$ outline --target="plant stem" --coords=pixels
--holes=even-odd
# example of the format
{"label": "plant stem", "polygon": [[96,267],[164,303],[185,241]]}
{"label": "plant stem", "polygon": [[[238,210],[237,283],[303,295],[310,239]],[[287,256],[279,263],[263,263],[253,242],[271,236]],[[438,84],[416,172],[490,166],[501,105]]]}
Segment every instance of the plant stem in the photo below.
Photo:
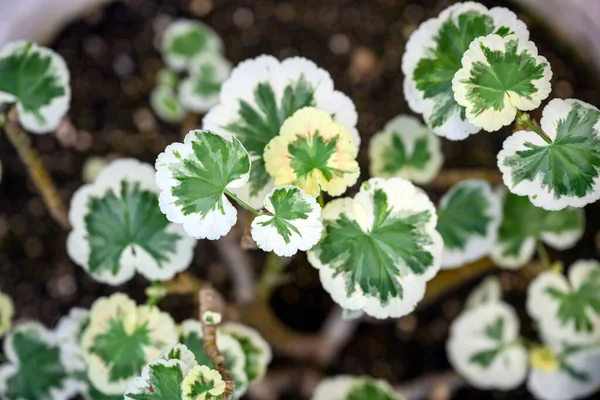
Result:
{"label": "plant stem", "polygon": [[551,263],[550,258],[546,249],[542,242],[539,239],[537,242],[537,253],[538,257],[546,269],[550,269],[551,267]]}
{"label": "plant stem", "polygon": [[318,198],[318,202],[321,208],[321,210],[324,206],[324,199],[323,192],[321,191]]}
{"label": "plant stem", "polygon": [[25,165],[34,184],[41,194],[43,200],[51,215],[64,229],[69,230],[71,229],[66,208],[61,198],[51,177],[41,161],[39,155],[31,146],[28,134],[22,130],[18,122],[16,111],[13,109],[10,113],[8,120],[5,126],[6,135],[17,151],[21,159]]}
{"label": "plant stem", "polygon": [[279,256],[272,252],[268,252],[267,255],[264,269],[258,283],[258,293],[261,298],[268,299],[279,280],[281,274],[284,269],[284,264]]}
{"label": "plant stem", "polygon": [[235,201],[240,205],[257,216],[262,214],[261,213],[261,212],[252,207],[248,204],[240,199],[234,194],[233,193],[226,189],[224,190],[225,194]]}
{"label": "plant stem", "polygon": [[547,143],[550,144],[552,143],[552,140],[539,128],[534,124],[533,123],[529,115],[529,114],[521,112],[522,111],[517,111],[517,121],[523,124],[536,133]]}
{"label": "plant stem", "polygon": [[206,284],[199,290],[200,312],[200,321],[202,321],[203,345],[203,349],[211,361],[214,367],[221,375],[226,385],[225,391],[220,398],[224,400],[231,400],[233,396],[235,388],[235,382],[231,373],[226,367],[224,355],[220,353],[216,343],[217,325],[204,323],[203,315],[207,312],[216,312],[224,315],[225,303],[221,296],[210,284]]}

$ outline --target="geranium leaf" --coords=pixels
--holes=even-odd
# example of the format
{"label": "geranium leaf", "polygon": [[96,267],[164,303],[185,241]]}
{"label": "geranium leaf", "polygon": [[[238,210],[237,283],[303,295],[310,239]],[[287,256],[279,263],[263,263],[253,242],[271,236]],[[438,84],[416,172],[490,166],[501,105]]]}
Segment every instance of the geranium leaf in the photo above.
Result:
{"label": "geranium leaf", "polygon": [[518,110],[526,111],[536,109],[550,93],[552,72],[546,59],[538,54],[535,44],[521,37],[514,35],[504,37],[494,34],[473,40],[462,59],[462,68],[456,72],[452,82],[452,86],[456,102],[466,108],[466,116],[469,122],[487,131],[495,131],[513,122]]}
{"label": "geranium leaf", "polygon": [[210,131],[192,130],[186,136],[184,142],[171,144],[158,157],[156,162],[157,176],[156,181],[161,191],[159,198],[160,209],[170,221],[183,225],[188,235],[198,238],[216,239],[228,233],[237,220],[237,211],[225,195],[232,189],[244,186],[248,180],[250,169],[250,162],[247,151],[236,138],[218,135]]}
{"label": "geranium leaf", "polygon": [[346,398],[348,400],[398,400],[398,396],[392,390],[387,383],[383,383],[369,378],[363,378],[362,381],[354,385],[350,390]]}
{"label": "geranium leaf", "polygon": [[176,273],[185,269],[191,262],[195,240],[186,235],[180,226],[169,222],[159,209],[155,173],[151,165],[139,162],[133,159],[121,159],[113,162],[100,173],[93,184],[85,185],[76,192],[72,200],[69,215],[70,221],[74,228],[69,235],[67,242],[67,249],[70,257],[92,275],[95,280],[114,285],[120,284],[132,278],[136,271],[152,280],[164,280],[172,278]]}
{"label": "geranium leaf", "polygon": [[0,105],[8,103],[16,103],[20,123],[30,132],[41,134],[55,130],[68,110],[71,98],[69,71],[63,58],[52,50],[29,42],[12,42],[0,48],[0,93]]}
{"label": "geranium leaf", "polygon": [[222,84],[227,78],[231,70],[231,63],[219,54],[204,54],[194,58],[190,66],[190,76],[182,81],[179,87],[179,95],[180,101],[184,108],[188,110],[201,113],[205,112],[218,103],[219,95]]}
{"label": "geranium leaf", "polygon": [[519,320],[513,308],[501,301],[484,303],[474,308],[466,310],[453,321],[450,330],[450,336],[446,346],[449,359],[453,367],[472,385],[480,389],[498,389],[509,390],[516,387],[522,383],[526,376],[528,365],[528,357],[526,349],[518,342],[519,326]]}
{"label": "geranium leaf", "polygon": [[321,209],[314,198],[302,192],[300,188],[292,186],[282,186],[274,189],[265,199],[265,209],[270,213],[257,216],[252,223],[252,237],[263,251],[273,251],[280,256],[291,256],[299,250],[305,251],[313,247],[321,237],[322,224],[319,220]]}
{"label": "geranium leaf", "polygon": [[162,44],[162,55],[165,62],[169,67],[176,71],[181,71],[188,67],[193,59],[198,56],[204,54],[219,54],[222,50],[222,43],[218,35],[212,28],[201,22],[196,20],[178,19],[170,25],[164,33]]}
{"label": "geranium leaf", "polygon": [[455,268],[476,260],[488,254],[496,240],[497,229],[501,219],[501,205],[500,200],[487,182],[476,180],[466,180],[452,187],[442,198],[438,210],[438,222],[437,229],[440,233],[444,241],[444,252],[442,258],[442,266],[446,268]]}
{"label": "geranium leaf", "polygon": [[263,154],[268,143],[279,134],[283,122],[301,108],[311,106],[325,111],[331,115],[335,121],[341,123],[351,131],[357,146],[359,140],[356,128],[357,116],[355,108],[351,100],[343,94],[333,89],[333,83],[329,74],[309,60],[297,57],[288,59],[281,62],[271,56],[264,55],[254,59],[245,61],[237,66],[232,72],[230,78],[223,84],[220,96],[220,104],[211,109],[203,120],[204,128],[220,132],[225,131],[237,137],[248,151],[253,163],[249,189],[238,193],[241,198],[255,208],[261,207],[272,181],[264,166]]}
{"label": "geranium leaf", "polygon": [[137,378],[130,383],[125,393],[125,399],[132,400],[171,400],[176,399],[178,400],[182,398],[182,384],[184,376],[182,369],[182,362],[176,359],[168,360],[159,359],[151,363],[144,367],[141,377]]}
{"label": "geranium leaf", "polygon": [[309,253],[309,261],[320,270],[320,278],[324,287],[343,308],[353,310],[363,309],[366,313],[378,318],[398,317],[411,312],[424,294],[426,282],[436,275],[441,263],[442,240],[435,228],[437,220],[435,209],[424,192],[401,178],[384,179],[373,178],[361,185],[361,191],[353,198],[337,199],[327,204],[322,213],[324,228],[324,237]]}
{"label": "geranium leaf", "polygon": [[527,195],[534,205],[550,210],[557,210],[568,206],[581,207],[600,199],[600,129],[598,125],[600,112],[597,108],[578,100],[569,100],[554,99],[544,109],[541,122],[542,128],[552,142],[548,143],[534,132],[528,131],[518,131],[505,140],[503,149],[498,155],[498,164],[503,174],[503,178],[510,191],[520,195]]}
{"label": "geranium leaf", "polygon": [[160,119],[170,123],[177,123],[183,120],[186,114],[186,110],[184,109],[173,88],[163,85],[159,85],[150,93],[150,104],[153,110]]}
{"label": "geranium leaf", "polygon": [[427,184],[438,174],[443,162],[443,157],[439,138],[412,116],[399,115],[387,123],[382,131],[373,136],[369,144],[370,176],[383,178],[400,177],[421,184]]}
{"label": "geranium leaf", "polygon": [[93,385],[99,390],[106,394],[121,394],[126,390],[128,382],[140,374],[144,366],[150,361],[156,359],[161,351],[172,346],[177,343],[177,335],[172,318],[155,307],[145,306],[138,306],[125,295],[118,293],[106,298],[99,298],[93,305],[90,311],[90,321],[82,336],[82,344],[84,352],[84,357],[88,366],[88,376]]}
{"label": "geranium leaf", "polygon": [[219,326],[219,333],[223,332],[237,341],[240,345],[245,357],[245,370],[248,383],[251,384],[258,381],[263,377],[272,358],[272,352],[269,345],[255,329],[236,323],[226,323]]}
{"label": "geranium leaf", "polygon": [[465,303],[465,309],[472,309],[486,303],[499,301],[502,297],[502,288],[499,279],[495,276],[490,276],[482,281],[469,295]]}
{"label": "geranium leaf", "polygon": [[573,246],[582,236],[585,223],[585,217],[583,211],[579,209],[568,208],[558,211],[549,211],[533,206],[527,197],[522,197],[509,193],[505,193],[501,196],[503,204],[502,221],[498,230],[497,241],[491,252],[492,259],[500,266],[508,268],[519,268],[526,264],[534,256],[536,240],[541,240],[545,243],[559,250],[564,250]]}
{"label": "geranium leaf", "polygon": [[12,325],[12,320],[14,312],[14,305],[10,297],[4,293],[0,292],[0,338],[10,330]]}
{"label": "geranium leaf", "polygon": [[452,80],[455,74],[461,67],[461,60],[470,43],[476,38],[494,33],[503,35],[516,34],[527,41],[529,33],[524,23],[518,20],[514,13],[504,8],[497,7],[488,10],[485,6],[472,2],[466,2],[453,5],[444,10],[438,17],[426,21],[410,36],[402,61],[402,69],[405,76],[404,87],[405,95],[412,110],[422,114],[427,125],[437,134],[453,140],[461,140],[474,133],[478,132],[479,128],[468,122],[465,115],[465,109],[455,101],[452,86]]}
{"label": "geranium leaf", "polygon": [[66,400],[75,394],[77,389],[61,362],[60,349],[51,333],[38,323],[25,323],[18,326],[8,334],[4,342],[4,350],[8,363],[0,365],[0,397],[7,400],[33,399],[40,400]]}
{"label": "geranium leaf", "polygon": [[213,399],[218,400],[225,389],[225,384],[219,372],[204,365],[200,365],[193,368],[190,372],[184,379],[182,385],[182,400],[209,400]]}
{"label": "geranium leaf", "polygon": [[313,393],[312,400],[402,400],[401,396],[397,395],[387,382],[382,380],[378,380],[368,377],[356,377],[343,375],[323,379]]}

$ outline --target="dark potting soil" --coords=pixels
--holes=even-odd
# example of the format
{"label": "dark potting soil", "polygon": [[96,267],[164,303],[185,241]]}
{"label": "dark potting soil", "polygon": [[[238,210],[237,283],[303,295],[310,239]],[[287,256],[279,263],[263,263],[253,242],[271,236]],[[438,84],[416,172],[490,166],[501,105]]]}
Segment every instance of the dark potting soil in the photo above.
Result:
{"label": "dark potting soil", "polygon": [[[396,114],[411,113],[403,96],[401,60],[407,38],[420,22],[437,14],[454,1],[352,0],[307,1],[131,0],[110,6],[68,27],[52,46],[66,59],[72,76],[73,99],[69,118],[75,128],[64,125],[57,135],[32,136],[33,146],[39,151],[66,201],[82,183],[81,167],[90,155],[137,158],[152,163],[166,145],[181,138],[181,128],[160,122],[151,112],[147,101],[158,71],[163,67],[155,36],[175,17],[201,18],[223,37],[226,56],[234,63],[265,53],[282,58],[299,55],[313,60],[332,75],[336,87],[353,98],[359,113],[358,127],[364,142],[359,156],[364,178],[368,175],[367,145],[369,138]],[[121,290],[142,302],[147,281],[139,276],[122,286],[112,287],[95,282],[69,260],[65,247],[66,233],[50,218],[13,148],[0,137],[0,156],[5,170],[0,187],[0,288],[15,300],[17,320],[36,319],[51,327],[73,306],[89,307],[96,298]],[[325,372],[329,374],[367,374],[397,383],[449,368],[444,348],[450,322],[460,311],[465,297],[473,284],[395,323],[362,324],[354,337]],[[292,328],[304,331],[317,331],[333,302],[320,285],[317,271],[308,264],[304,255],[297,255],[288,266],[289,279],[273,295],[272,306],[281,319]],[[554,71],[552,97],[573,97],[600,106],[600,88],[596,75],[578,63],[569,50],[540,25],[521,12],[520,17],[527,22],[541,54],[548,58]],[[460,142],[443,141],[446,168],[496,168],[496,155],[510,130],[506,128],[493,134],[483,132]],[[229,296],[229,279],[212,242],[199,240],[189,272],[214,283]],[[587,233],[574,249],[561,253],[551,252],[551,256],[569,263],[578,258],[598,258],[595,238],[600,222],[600,205],[587,206]],[[179,321],[197,314],[191,299],[179,296],[165,299],[160,304]],[[454,395],[456,399],[531,398],[524,388],[508,393],[489,393],[465,388]],[[517,282],[507,296],[524,317],[524,294]],[[258,252],[252,254],[256,271],[260,271],[265,256]],[[277,359],[272,368],[294,364],[294,360]],[[507,5],[501,1],[480,1],[488,6]],[[296,395],[290,392],[282,398],[297,399]],[[430,192],[434,200],[443,193]]]}

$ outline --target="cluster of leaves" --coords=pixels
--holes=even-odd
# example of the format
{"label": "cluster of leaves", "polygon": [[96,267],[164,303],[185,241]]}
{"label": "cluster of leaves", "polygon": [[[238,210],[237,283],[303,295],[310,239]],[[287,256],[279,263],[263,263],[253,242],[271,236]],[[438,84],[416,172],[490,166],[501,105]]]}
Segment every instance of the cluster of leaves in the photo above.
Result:
{"label": "cluster of leaves", "polygon": [[[166,122],[175,123],[180,122],[185,116],[187,112],[204,113],[217,103],[222,83],[227,79],[231,70],[231,64],[223,55],[223,46],[220,38],[212,28],[196,20],[178,19],[168,26],[162,37],[162,56],[168,68],[160,71],[157,78],[157,85],[150,97],[150,104],[157,115]],[[185,78],[181,80],[179,74],[186,74]]]}
{"label": "cluster of leaves", "polygon": [[532,343],[519,338],[519,319],[511,306],[501,300],[501,290],[499,282],[494,278],[490,278],[477,288],[468,301],[466,310],[453,322],[447,346],[448,357],[454,368],[474,386],[483,389],[512,389],[518,386],[527,378],[527,388],[536,398],[544,400],[567,400],[588,396],[600,387],[600,262],[580,259],[570,267],[568,281],[559,269],[547,271],[536,277],[529,287],[527,298],[527,312],[536,323],[542,344]]}
{"label": "cluster of leaves", "polygon": [[[185,400],[198,398],[204,392],[217,398],[224,387],[222,379],[203,349],[202,322],[195,320],[186,320],[178,328],[170,316],[154,306],[138,305],[124,294],[118,293],[106,298],[99,298],[89,310],[76,308],[62,318],[56,328],[51,331],[36,323],[20,324],[10,331],[4,342],[4,352],[8,362],[0,366],[0,396],[7,400],[30,399],[66,400],[78,393],[88,400],[106,400],[127,399]],[[240,324],[226,323],[218,327],[217,346],[225,357],[227,366],[234,376],[237,387],[235,398],[241,397],[248,386],[262,378],[271,359],[271,351],[268,345],[256,331]],[[8,308],[1,306],[0,311],[5,312]]]}

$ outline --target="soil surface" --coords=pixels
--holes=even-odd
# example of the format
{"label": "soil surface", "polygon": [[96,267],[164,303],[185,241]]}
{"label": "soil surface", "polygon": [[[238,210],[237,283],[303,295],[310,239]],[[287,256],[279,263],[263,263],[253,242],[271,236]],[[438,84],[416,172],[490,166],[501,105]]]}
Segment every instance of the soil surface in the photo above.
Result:
{"label": "soil surface", "polygon": [[[352,0],[308,1],[130,0],[110,6],[67,28],[53,46],[67,61],[72,77],[73,100],[67,123],[54,135],[32,137],[33,145],[41,154],[66,202],[82,183],[81,168],[89,156],[134,157],[152,163],[166,145],[181,138],[181,127],[161,123],[149,110],[148,97],[163,63],[157,50],[157,35],[176,17],[200,18],[222,35],[226,56],[234,63],[265,53],[282,58],[299,55],[313,60],[332,75],[336,86],[356,102],[363,145],[359,156],[363,172],[362,179],[367,178],[367,145],[370,137],[396,114],[411,113],[403,96],[400,66],[406,40],[420,22],[437,14],[454,1]],[[13,148],[0,136],[0,156],[5,170],[0,187],[0,289],[15,299],[17,320],[36,319],[51,327],[73,306],[89,307],[96,298],[121,290],[142,302],[147,281],[139,276],[118,288],[97,283],[68,259],[65,247],[66,233],[50,218]],[[395,323],[364,323],[324,374],[367,374],[397,383],[449,368],[444,349],[449,323],[460,311],[471,285]],[[273,294],[272,305],[278,316],[289,326],[300,331],[317,331],[333,303],[319,283],[317,271],[308,264],[304,255],[297,255],[288,266],[289,279]],[[600,106],[600,88],[596,77],[576,61],[567,47],[526,15],[519,15],[530,26],[531,38],[553,67],[553,97],[573,97]],[[490,134],[482,132],[461,142],[443,141],[446,168],[496,168],[496,155],[509,129]],[[199,240],[190,273],[213,282],[229,296],[230,281],[212,242]],[[561,253],[550,251],[551,256],[569,263],[578,258],[598,258],[596,233],[600,222],[600,205],[586,207],[587,225],[585,236],[574,249]],[[530,399],[525,387],[508,393],[463,389],[453,396],[457,399]],[[196,315],[193,300],[180,296],[163,299],[161,307],[171,312],[178,321]],[[502,276],[509,298],[525,319],[523,286],[517,276]],[[253,253],[254,268],[260,272],[265,255]],[[295,362],[278,357],[272,367],[276,369]],[[498,1],[480,1],[489,6],[506,4]],[[281,398],[298,399],[292,392]],[[431,191],[434,200],[443,193]]]}

